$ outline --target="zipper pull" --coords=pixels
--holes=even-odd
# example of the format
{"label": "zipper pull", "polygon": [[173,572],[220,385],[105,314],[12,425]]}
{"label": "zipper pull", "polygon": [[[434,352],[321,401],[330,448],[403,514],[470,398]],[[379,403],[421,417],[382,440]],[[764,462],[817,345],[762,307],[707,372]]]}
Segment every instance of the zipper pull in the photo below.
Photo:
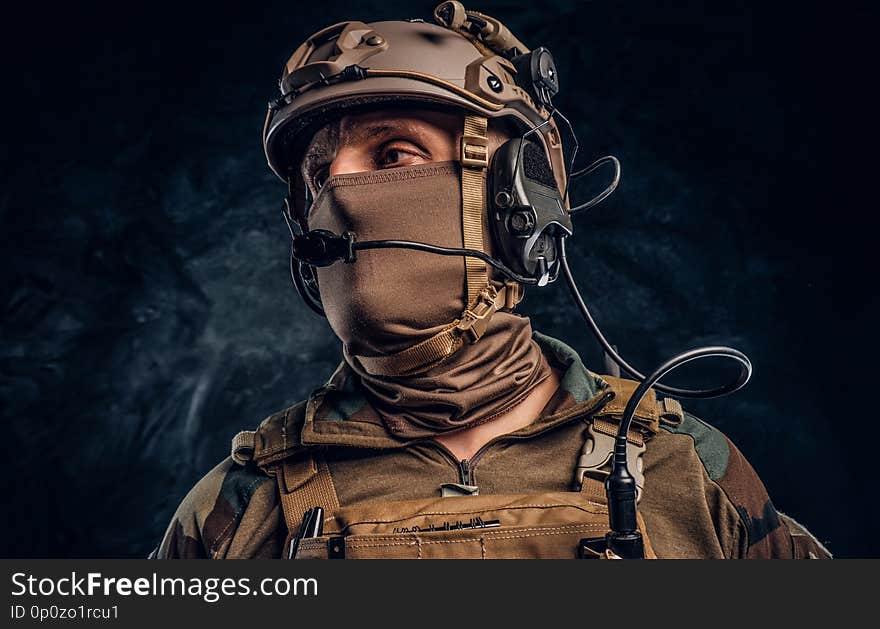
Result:
{"label": "zipper pull", "polygon": [[442,497],[478,495],[479,491],[478,487],[472,484],[473,479],[470,467],[470,462],[466,459],[462,459],[458,464],[460,479],[460,483],[443,483],[440,488]]}
{"label": "zipper pull", "polygon": [[462,459],[459,463],[460,479],[462,484],[467,485],[472,485],[471,472],[468,459]]}

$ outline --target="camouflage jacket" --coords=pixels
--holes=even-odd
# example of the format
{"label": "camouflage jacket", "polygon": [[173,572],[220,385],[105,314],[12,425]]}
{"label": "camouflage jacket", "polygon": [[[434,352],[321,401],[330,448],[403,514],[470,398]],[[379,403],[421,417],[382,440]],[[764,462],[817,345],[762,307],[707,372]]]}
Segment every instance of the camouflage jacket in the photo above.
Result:
{"label": "camouflage jacket", "polygon": [[[306,447],[321,447],[342,506],[380,500],[401,500],[438,496],[441,483],[478,484],[481,493],[533,493],[572,490],[572,476],[582,447],[585,426],[603,411],[596,398],[609,387],[607,380],[587,370],[573,349],[558,341],[535,332],[535,338],[553,367],[561,373],[561,385],[536,422],[487,443],[468,461],[457,461],[450,451],[432,439],[402,440],[391,435],[363,396],[355,375],[343,363],[327,384],[315,391],[309,399],[267,418],[261,426],[283,436],[280,457]],[[659,558],[830,558],[830,554],[806,529],[774,507],[759,477],[734,444],[716,429],[687,412],[659,423],[644,452],[645,489],[638,506],[652,544]],[[240,464],[228,457],[199,481],[181,502],[153,558],[280,558],[288,532],[275,479],[251,460]]]}

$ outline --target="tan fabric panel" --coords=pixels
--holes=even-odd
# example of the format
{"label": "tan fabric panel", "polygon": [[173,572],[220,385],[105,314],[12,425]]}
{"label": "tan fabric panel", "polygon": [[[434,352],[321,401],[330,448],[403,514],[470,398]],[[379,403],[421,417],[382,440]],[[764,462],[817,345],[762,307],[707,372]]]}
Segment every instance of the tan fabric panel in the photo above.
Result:
{"label": "tan fabric panel", "polygon": [[[616,395],[601,411],[597,416],[612,416],[621,417],[631,396],[640,383],[636,381],[604,375],[601,378],[608,383]],[[637,407],[634,417],[634,423],[651,433],[655,435],[659,428],[660,411],[655,392],[650,388]]]}
{"label": "tan fabric panel", "polygon": [[[371,503],[341,508],[325,521],[325,536],[301,541],[297,558],[327,558],[330,545],[343,546],[346,559],[431,558],[487,559],[494,558],[576,558],[580,539],[587,537],[602,537],[608,532],[608,515],[605,506],[578,492],[555,492],[547,494],[474,496]],[[652,558],[654,554],[649,542],[645,544]],[[644,522],[639,519],[645,537]]]}

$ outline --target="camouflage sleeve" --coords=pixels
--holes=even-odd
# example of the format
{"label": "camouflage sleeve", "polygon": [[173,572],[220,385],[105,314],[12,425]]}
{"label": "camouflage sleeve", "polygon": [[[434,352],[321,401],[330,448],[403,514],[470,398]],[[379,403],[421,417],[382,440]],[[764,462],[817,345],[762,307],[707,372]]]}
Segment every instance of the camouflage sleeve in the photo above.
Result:
{"label": "camouflage sleeve", "polygon": [[832,555],[822,543],[817,539],[802,525],[789,516],[781,512],[777,512],[781,520],[788,530],[792,538],[793,552],[794,558],[799,559],[833,559]]}
{"label": "camouflage sleeve", "polygon": [[641,504],[653,545],[659,556],[697,558],[831,558],[830,554],[803,526],[776,510],[761,479],[737,447],[719,430],[686,411],[679,422],[667,422],[652,440],[645,453],[646,490]]}
{"label": "camouflage sleeve", "polygon": [[270,478],[251,465],[244,466],[234,463],[231,458],[227,458],[202,478],[189,492],[177,509],[158,548],[151,554],[150,558],[172,559],[177,558],[220,558],[225,557],[255,493],[262,488],[271,489]]}
{"label": "camouflage sleeve", "polygon": [[753,468],[734,444],[725,436],[729,452],[727,465],[722,475],[715,480],[733,504],[739,515],[740,522],[739,527],[743,534],[739,552],[739,558],[795,558],[830,559],[832,554],[801,525],[788,516],[776,510],[763,483]]}

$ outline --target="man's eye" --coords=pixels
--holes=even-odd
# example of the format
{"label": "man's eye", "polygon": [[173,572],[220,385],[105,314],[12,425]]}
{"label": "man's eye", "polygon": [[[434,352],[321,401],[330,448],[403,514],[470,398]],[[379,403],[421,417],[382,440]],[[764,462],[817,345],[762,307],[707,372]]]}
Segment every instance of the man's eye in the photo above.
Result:
{"label": "man's eye", "polygon": [[383,163],[387,164],[396,163],[404,159],[411,154],[405,153],[403,150],[393,149],[386,152],[383,158]]}
{"label": "man's eye", "polygon": [[414,146],[408,147],[387,147],[381,154],[379,161],[380,167],[388,167],[409,165],[422,162],[427,160],[423,152]]}

